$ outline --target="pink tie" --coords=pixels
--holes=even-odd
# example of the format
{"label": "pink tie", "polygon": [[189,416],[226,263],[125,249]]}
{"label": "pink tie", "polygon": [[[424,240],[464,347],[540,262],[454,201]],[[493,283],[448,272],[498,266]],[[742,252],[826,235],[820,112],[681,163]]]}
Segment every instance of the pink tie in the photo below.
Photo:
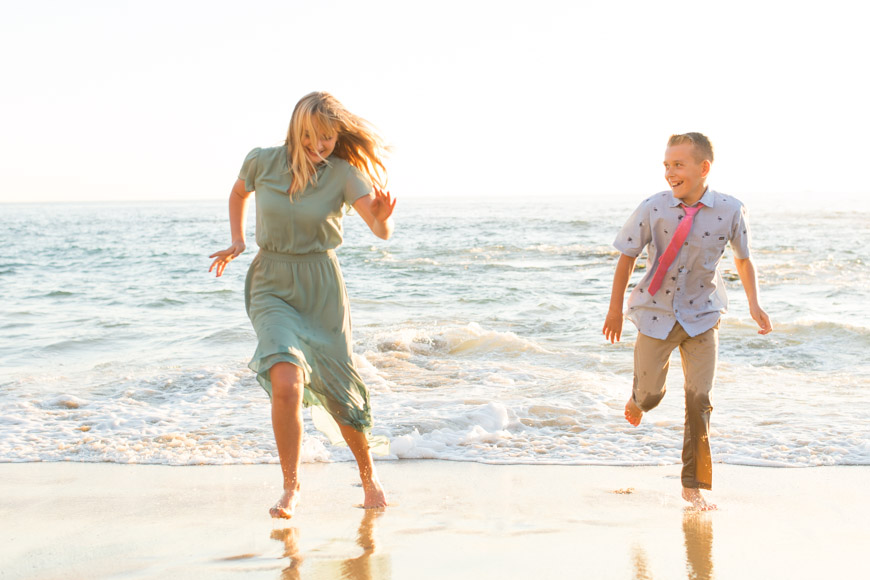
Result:
{"label": "pink tie", "polygon": [[659,289],[664,278],[670,266],[680,250],[691,228],[695,214],[699,211],[703,204],[698,203],[695,207],[689,207],[682,205],[686,215],[681,221],[678,226],[669,245],[659,258],[656,271],[649,285],[648,290],[650,296],[654,296]]}

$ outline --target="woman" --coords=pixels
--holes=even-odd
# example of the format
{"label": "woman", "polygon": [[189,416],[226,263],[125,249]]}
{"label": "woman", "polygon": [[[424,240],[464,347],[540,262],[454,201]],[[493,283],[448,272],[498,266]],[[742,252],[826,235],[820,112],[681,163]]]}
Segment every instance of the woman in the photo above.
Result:
{"label": "woman", "polygon": [[272,423],[282,469],[284,493],[269,513],[276,518],[291,518],[299,498],[299,470],[302,436],[302,405],[321,405],[337,423],[358,464],[365,495],[364,508],[385,507],[385,494],[375,473],[367,436],[371,423],[368,391],[352,362],[350,310],[344,283],[334,249],[342,243],[342,209],[352,205],[377,237],[388,240],[393,230],[391,215],[396,201],[382,191],[386,174],[382,159],[384,148],[380,138],[366,121],[349,112],[329,93],[317,92],[304,96],[295,107],[284,146],[250,151],[230,194],[229,211],[233,245],[209,256],[214,259],[209,270],[221,276],[227,265],[245,250],[244,226],[248,196],[256,191],[256,238],[260,251],[250,265],[245,286],[246,309],[259,339],[257,349],[249,365],[272,400]]}

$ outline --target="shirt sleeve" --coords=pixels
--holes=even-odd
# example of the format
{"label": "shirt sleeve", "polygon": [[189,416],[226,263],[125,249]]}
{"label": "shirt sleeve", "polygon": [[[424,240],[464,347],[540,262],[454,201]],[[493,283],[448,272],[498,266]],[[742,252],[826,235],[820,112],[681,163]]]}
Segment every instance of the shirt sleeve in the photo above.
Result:
{"label": "shirt sleeve", "polygon": [[371,182],[364,173],[354,166],[350,165],[348,175],[345,186],[344,195],[344,203],[350,206],[359,199],[369,194],[373,188]]}
{"label": "shirt sleeve", "polygon": [[624,225],[612,245],[622,253],[634,258],[638,257],[646,246],[652,239],[651,232],[648,204],[645,202],[639,206],[629,218]]}
{"label": "shirt sleeve", "polygon": [[750,257],[751,253],[750,246],[751,240],[749,227],[746,218],[746,208],[742,204],[736,213],[732,225],[731,234],[729,242],[735,257],[739,259],[745,259]]}
{"label": "shirt sleeve", "polygon": [[260,148],[254,148],[247,154],[239,173],[239,178],[245,182],[245,187],[246,191],[254,191],[256,188],[256,179],[258,175],[258,170],[259,166],[257,158],[261,150]]}

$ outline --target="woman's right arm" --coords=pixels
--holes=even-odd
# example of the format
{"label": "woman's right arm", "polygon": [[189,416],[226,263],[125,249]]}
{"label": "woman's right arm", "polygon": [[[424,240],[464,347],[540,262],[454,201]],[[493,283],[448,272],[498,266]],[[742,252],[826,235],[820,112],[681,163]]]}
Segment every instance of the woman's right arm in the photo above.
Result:
{"label": "woman's right arm", "polygon": [[252,192],[246,191],[244,179],[237,179],[231,191],[229,202],[229,211],[231,235],[232,242],[230,247],[225,250],[219,251],[208,257],[215,258],[208,271],[216,270],[216,276],[220,277],[228,264],[245,250],[245,239],[244,228],[246,220],[248,198]]}

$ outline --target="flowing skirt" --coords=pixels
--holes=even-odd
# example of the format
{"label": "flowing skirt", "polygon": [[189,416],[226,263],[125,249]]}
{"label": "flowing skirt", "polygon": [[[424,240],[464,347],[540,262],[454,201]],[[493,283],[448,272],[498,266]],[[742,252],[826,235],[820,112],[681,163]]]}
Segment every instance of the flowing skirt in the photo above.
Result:
{"label": "flowing skirt", "polygon": [[315,413],[316,408],[323,408],[336,422],[367,433],[371,427],[371,411],[368,391],[352,361],[350,308],[343,277],[334,251],[305,254],[284,254],[261,250],[252,262],[247,275],[245,287],[246,310],[258,337],[258,346],[249,366],[257,375],[258,381],[271,398],[272,392],[269,370],[277,362],[289,362],[301,368],[304,375],[304,406],[311,406],[316,427],[327,434],[334,443],[341,442],[340,431],[321,413]]}

